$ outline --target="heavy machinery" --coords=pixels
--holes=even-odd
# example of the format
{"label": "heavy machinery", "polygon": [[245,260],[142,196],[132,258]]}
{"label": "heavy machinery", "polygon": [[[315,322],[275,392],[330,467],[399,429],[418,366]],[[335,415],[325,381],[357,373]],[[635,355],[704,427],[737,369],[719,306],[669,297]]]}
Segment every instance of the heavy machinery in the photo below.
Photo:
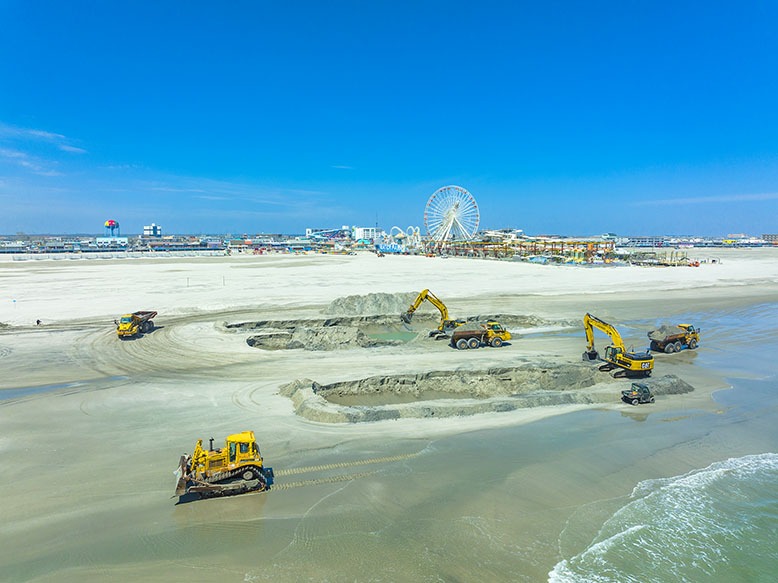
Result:
{"label": "heavy machinery", "polygon": [[511,333],[495,321],[489,321],[485,324],[481,324],[477,329],[467,329],[459,328],[454,330],[450,342],[451,346],[461,350],[478,348],[485,345],[497,348],[502,346],[504,342],[511,340]]}
{"label": "heavy machinery", "polygon": [[603,358],[605,363],[598,368],[602,371],[609,371],[617,369],[612,376],[649,376],[653,370],[654,362],[653,356],[649,352],[640,353],[627,351],[619,333],[613,326],[588,313],[586,313],[583,321],[587,343],[586,350],[583,354],[583,360],[588,362],[600,360],[599,355],[594,346],[594,329],[596,328],[609,336],[611,341],[610,345],[606,347]]}
{"label": "heavy machinery", "polygon": [[655,351],[662,351],[669,354],[675,352],[680,352],[683,348],[696,349],[699,344],[700,338],[700,329],[696,328],[690,324],[679,324],[675,327],[669,326],[663,326],[648,333],[650,341],[650,350]]}
{"label": "heavy machinery", "polygon": [[124,315],[117,321],[115,321],[117,328],[117,334],[119,338],[127,338],[152,331],[154,328],[154,323],[152,319],[157,316],[157,311],[137,311],[133,313]]}
{"label": "heavy machinery", "polygon": [[650,389],[647,385],[640,383],[632,383],[631,388],[629,389],[622,390],[622,400],[635,406],[642,403],[655,403],[655,398]]}
{"label": "heavy machinery", "polygon": [[265,466],[253,431],[244,431],[226,437],[224,448],[214,449],[211,437],[208,451],[202,448],[202,439],[198,440],[192,455],[183,454],[179,461],[179,467],[176,471],[178,478],[175,493],[181,503],[192,499],[234,495],[252,491],[265,491],[273,484],[273,469]]}
{"label": "heavy machinery", "polygon": [[465,320],[455,320],[450,318],[447,307],[440,299],[427,289],[423,289],[418,295],[407,311],[400,316],[403,322],[410,324],[414,313],[425,300],[428,301],[439,310],[441,316],[441,320],[437,329],[430,332],[430,337],[441,338],[448,337],[449,332],[465,323]]}

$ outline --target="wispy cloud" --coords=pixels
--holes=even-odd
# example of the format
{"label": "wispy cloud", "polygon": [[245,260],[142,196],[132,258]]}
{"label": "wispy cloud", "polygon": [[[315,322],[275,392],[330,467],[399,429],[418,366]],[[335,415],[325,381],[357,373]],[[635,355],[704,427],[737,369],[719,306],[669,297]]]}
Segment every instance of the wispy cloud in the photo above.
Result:
{"label": "wispy cloud", "polygon": [[355,168],[354,167],[346,165],[332,165],[334,166],[330,166],[335,169],[348,170],[352,170]]}
{"label": "wispy cloud", "polygon": [[778,193],[753,193],[751,194],[739,194],[717,195],[694,197],[685,197],[658,199],[650,199],[633,202],[632,206],[663,206],[718,203],[732,203],[758,201],[778,200]]}
{"label": "wispy cloud", "polygon": [[84,148],[74,145],[73,140],[62,134],[31,128],[18,127],[0,122],[0,137],[3,141],[15,143],[18,148],[21,144],[28,143],[43,143],[52,145],[61,151],[71,153],[82,154],[88,152]]}
{"label": "wispy cloud", "polygon": [[0,157],[13,164],[40,176],[61,176],[62,173],[52,168],[51,164],[27,153],[22,151],[6,148],[0,148]]}
{"label": "wispy cloud", "polygon": [[60,150],[67,152],[81,154],[88,152],[85,149],[70,145],[66,144],[60,144],[58,146]]}

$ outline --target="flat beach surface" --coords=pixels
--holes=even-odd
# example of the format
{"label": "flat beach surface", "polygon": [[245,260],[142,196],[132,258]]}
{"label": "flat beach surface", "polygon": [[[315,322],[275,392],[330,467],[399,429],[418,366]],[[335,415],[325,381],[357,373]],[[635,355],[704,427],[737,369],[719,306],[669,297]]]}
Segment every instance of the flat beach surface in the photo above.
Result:
{"label": "flat beach surface", "polygon": [[[636,489],[732,460],[778,453],[778,405],[775,357],[778,339],[778,248],[691,250],[701,267],[649,268],[626,266],[573,267],[456,258],[296,255],[123,259],[0,260],[0,457],[3,467],[0,578],[11,581],[503,581],[588,580],[595,571],[608,581],[640,580],[640,561],[609,562],[610,576],[586,562],[603,556],[602,533],[633,504]],[[611,380],[594,386],[601,400],[441,418],[411,417],[375,422],[335,423],[304,418],[279,388],[301,378],[325,384],[436,371],[484,371],[521,366],[579,365],[585,344],[581,318],[588,311],[617,326],[629,347],[646,348],[647,332],[664,324],[693,323],[703,330],[699,349],[655,357],[654,378],[672,374],[695,388],[691,393],[659,396],[655,404],[633,407],[618,400],[629,379]],[[537,323],[514,331],[514,341],[499,349],[459,351],[425,336],[437,313],[424,306],[410,329],[400,327],[398,312],[368,314],[396,316],[397,324],[373,332],[376,338],[403,338],[398,342],[368,347],[348,345],[322,350],[256,348],[245,341],[258,332],[235,323],[315,321],[333,317],[333,306],[348,296],[393,295],[401,299],[426,287],[443,299],[454,317],[499,314]],[[248,429],[255,431],[267,464],[275,468],[278,484],[270,492],[179,504],[172,498],[177,460],[197,442]],[[112,320],[134,310],[157,310],[156,330],[135,340],[119,341]],[[758,572],[733,574],[743,580],[767,580]],[[667,566],[667,581],[684,557]],[[609,340],[597,333],[596,345],[603,349]],[[765,569],[776,568],[775,558],[767,556]]]}

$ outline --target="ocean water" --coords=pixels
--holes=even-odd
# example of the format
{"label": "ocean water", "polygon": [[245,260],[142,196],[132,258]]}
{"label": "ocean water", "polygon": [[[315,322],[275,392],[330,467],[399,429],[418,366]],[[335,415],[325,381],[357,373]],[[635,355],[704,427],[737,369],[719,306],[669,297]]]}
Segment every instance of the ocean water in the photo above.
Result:
{"label": "ocean water", "polygon": [[680,582],[721,581],[775,581],[778,570],[778,453],[767,453],[724,460],[686,474],[665,479],[647,480],[639,483],[630,496],[630,501],[607,519],[591,544],[581,552],[558,563],[549,574],[549,581],[554,583],[675,581]]}
{"label": "ocean water", "polygon": [[[775,446],[778,441],[778,383],[774,356],[778,348],[778,303],[767,303],[714,312],[689,314],[688,321],[704,322],[703,339],[711,345],[695,356],[695,365],[731,373],[732,390],[718,392],[713,398],[723,407],[722,428],[708,433],[708,438],[720,440],[724,448],[743,439],[751,449],[762,443],[764,453],[728,458],[674,477],[645,480],[637,484],[627,500],[609,500],[579,510],[580,517],[572,519],[568,528],[561,533],[559,543],[563,559],[554,566],[548,577],[551,583],[596,582],[772,582],[778,580],[778,454]],[[583,539],[575,524],[598,517],[600,526],[595,536]]]}

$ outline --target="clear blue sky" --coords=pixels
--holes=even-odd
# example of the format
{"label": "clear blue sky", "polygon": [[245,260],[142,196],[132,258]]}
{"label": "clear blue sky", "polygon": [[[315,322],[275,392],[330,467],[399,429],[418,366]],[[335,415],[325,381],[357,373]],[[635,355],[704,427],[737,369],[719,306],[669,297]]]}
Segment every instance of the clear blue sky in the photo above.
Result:
{"label": "clear blue sky", "polygon": [[161,223],[166,233],[213,233],[302,232],[305,227],[422,225],[425,202],[438,187],[457,183],[472,192],[480,207],[482,228],[520,227],[530,234],[728,234],[778,233],[778,2],[493,1],[284,1],[270,0],[114,2],[0,0],[0,233],[100,233],[105,219],[119,220],[123,234],[138,233],[144,224]]}

